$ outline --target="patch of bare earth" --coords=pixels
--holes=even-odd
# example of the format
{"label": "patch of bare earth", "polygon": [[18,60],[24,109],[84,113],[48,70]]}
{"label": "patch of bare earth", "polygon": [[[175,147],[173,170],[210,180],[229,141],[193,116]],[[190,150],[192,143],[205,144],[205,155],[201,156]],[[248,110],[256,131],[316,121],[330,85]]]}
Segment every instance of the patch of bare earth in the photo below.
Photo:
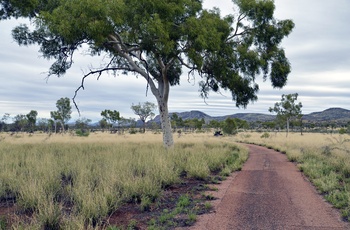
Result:
{"label": "patch of bare earth", "polygon": [[[202,191],[207,189],[203,185],[205,181],[199,180],[189,179],[185,179],[182,183],[173,185],[163,191],[161,197],[156,200],[150,207],[148,211],[141,211],[140,205],[136,202],[126,204],[121,207],[109,217],[107,221],[109,225],[113,226],[126,227],[133,221],[137,222],[136,223],[136,227],[133,229],[147,229],[151,220],[157,221],[161,214],[166,210],[172,211],[176,207],[178,200],[181,195],[189,195],[192,201],[195,200],[202,200],[206,199],[202,195]],[[171,220],[175,224],[178,226],[184,226],[189,225],[184,218],[180,214],[176,218]],[[203,202],[197,203],[193,202],[192,205],[199,205],[199,209],[203,210]],[[165,229],[172,228],[168,226]]]}
{"label": "patch of bare earth", "polygon": [[[163,191],[160,197],[155,200],[150,206],[148,210],[144,211],[141,210],[140,204],[137,200],[124,204],[117,210],[104,220],[104,226],[100,229],[104,229],[110,226],[116,226],[123,229],[127,229],[130,224],[133,223],[133,228],[131,229],[140,230],[147,229],[151,220],[156,221],[156,226],[161,227],[161,229],[170,229],[179,226],[185,227],[193,224],[193,222],[189,222],[186,214],[182,213],[175,216],[175,218],[171,219],[173,226],[170,226],[165,223],[159,223],[159,218],[166,209],[170,212],[175,209],[180,196],[185,195],[189,196],[191,200],[190,209],[194,211],[198,215],[205,213],[204,203],[207,199],[203,195],[203,191],[208,191],[208,187],[204,185],[208,182],[202,180],[190,179],[183,177],[181,183],[170,186]],[[31,213],[23,213],[17,206],[14,198],[6,199],[0,200],[0,220],[7,222],[7,227],[11,227],[11,225],[14,221],[31,222]]]}
{"label": "patch of bare earth", "polygon": [[349,223],[341,221],[340,213],[329,204],[318,194],[316,190],[297,168],[294,164],[288,161],[285,155],[270,149],[253,145],[246,145],[249,149],[250,156],[248,160],[245,164],[241,172],[234,174],[225,181],[218,187],[220,192],[212,194],[219,199],[213,201],[214,212],[200,216],[194,226],[182,228],[192,230],[233,229],[237,230],[244,229],[272,229],[295,230],[299,229],[318,230],[350,229]]}

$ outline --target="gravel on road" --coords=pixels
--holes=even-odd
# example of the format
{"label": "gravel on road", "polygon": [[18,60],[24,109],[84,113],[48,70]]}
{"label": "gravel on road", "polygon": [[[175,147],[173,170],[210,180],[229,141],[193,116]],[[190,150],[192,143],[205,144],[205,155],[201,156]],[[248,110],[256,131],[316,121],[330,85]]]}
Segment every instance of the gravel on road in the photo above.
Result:
{"label": "gravel on road", "polygon": [[229,229],[240,230],[250,229],[287,230],[299,230],[303,229],[312,230],[317,230],[350,229],[348,223],[342,221],[339,212],[326,202],[311,184],[303,175],[293,163],[289,162],[284,154],[275,151],[264,147],[253,145],[246,145],[249,149],[249,158],[240,172],[235,173],[225,181],[218,188],[218,192],[212,192],[212,195],[219,198],[213,202],[214,211],[208,214],[199,217],[197,223],[188,229],[195,230],[225,230]]}

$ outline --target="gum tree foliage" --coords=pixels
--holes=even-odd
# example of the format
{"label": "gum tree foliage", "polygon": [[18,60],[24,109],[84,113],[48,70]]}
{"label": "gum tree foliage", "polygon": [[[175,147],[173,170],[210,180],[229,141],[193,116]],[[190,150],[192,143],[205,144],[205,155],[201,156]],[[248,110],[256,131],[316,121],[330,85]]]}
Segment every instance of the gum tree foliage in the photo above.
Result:
{"label": "gum tree foliage", "polygon": [[215,131],[219,131],[222,126],[222,123],[219,121],[215,120],[211,120],[208,125],[210,126],[208,127],[215,129]]}
{"label": "gum tree foliage", "polygon": [[38,118],[37,121],[37,128],[41,131],[45,132],[49,131],[51,127],[50,126],[49,119],[45,118]]}
{"label": "gum tree foliage", "polygon": [[109,110],[105,109],[105,110],[101,112],[101,116],[105,119],[108,124],[109,127],[113,127],[118,121],[118,126],[121,119],[119,111],[113,110]]}
{"label": "gum tree foliage", "polygon": [[16,115],[13,119],[13,126],[15,131],[18,132],[23,131],[26,126],[28,125],[28,121],[26,115],[20,114]]}
{"label": "gum tree foliage", "polygon": [[177,115],[179,114],[175,113],[172,113],[171,118],[171,125],[174,129],[174,132],[177,128],[184,127],[184,122],[182,118]]}
{"label": "gum tree foliage", "polygon": [[237,134],[237,127],[238,129],[236,121],[234,118],[226,118],[222,125],[222,129],[224,133],[229,135],[233,135]]}
{"label": "gum tree foliage", "polygon": [[300,101],[297,105],[296,103],[298,95],[298,93],[293,93],[295,94],[290,94],[284,95],[283,93],[282,97],[281,102],[276,102],[274,106],[269,108],[269,112],[276,113],[277,115],[277,120],[281,120],[285,121],[286,125],[287,131],[286,135],[288,136],[290,123],[293,119],[299,119],[299,121],[302,117],[302,113],[301,108],[302,108],[302,104]]}
{"label": "gum tree foliage", "polygon": [[55,121],[55,133],[56,131],[57,126],[56,122],[60,122],[64,133],[65,129],[65,126],[67,122],[71,119],[72,108],[70,104],[70,99],[66,97],[64,98],[60,98],[56,103],[57,111],[51,111],[50,114],[51,118]]}
{"label": "gum tree foliage", "polygon": [[290,64],[280,43],[292,30],[295,24],[290,20],[278,20],[274,18],[275,5],[273,0],[233,0],[233,8],[232,15],[222,17],[218,9],[206,10],[202,9],[202,0],[58,0],[34,0],[30,1],[8,0],[0,0],[0,19],[24,17],[29,18],[34,25],[32,30],[26,25],[20,25],[13,29],[13,37],[19,45],[39,44],[42,57],[55,60],[49,71],[50,75],[62,76],[72,66],[75,52],[83,51],[101,59],[101,67],[94,69],[84,75],[79,89],[84,89],[84,80],[91,75],[101,76],[104,72],[121,73],[133,73],[145,79],[145,82],[157,101],[163,132],[163,142],[166,147],[173,147],[173,139],[168,111],[168,102],[170,87],[180,84],[180,77],[191,78],[198,78],[200,95],[204,98],[208,97],[210,91],[218,92],[221,90],[230,91],[237,107],[246,107],[249,102],[256,101],[259,88],[255,81],[256,76],[270,79],[273,87],[282,88],[286,83],[290,68]]}
{"label": "gum tree foliage", "polygon": [[26,117],[28,124],[27,123],[28,127],[28,131],[30,132],[33,132],[35,129],[37,118],[38,112],[35,110],[31,110],[27,115],[26,113]]}
{"label": "gum tree foliage", "polygon": [[99,125],[103,132],[104,132],[105,129],[109,127],[109,125],[106,119],[104,118],[103,118],[99,121]]}
{"label": "gum tree foliage", "polygon": [[0,132],[4,131],[8,131],[7,130],[8,124],[7,126],[6,121],[10,118],[10,114],[9,113],[5,113],[1,119],[0,122]]}
{"label": "gum tree foliage", "polygon": [[146,123],[147,118],[151,117],[152,118],[155,114],[152,112],[155,110],[156,106],[154,103],[148,102],[146,102],[142,104],[140,103],[136,105],[132,104],[131,109],[133,110],[134,114],[138,115],[143,124],[143,133],[145,133],[145,129]]}

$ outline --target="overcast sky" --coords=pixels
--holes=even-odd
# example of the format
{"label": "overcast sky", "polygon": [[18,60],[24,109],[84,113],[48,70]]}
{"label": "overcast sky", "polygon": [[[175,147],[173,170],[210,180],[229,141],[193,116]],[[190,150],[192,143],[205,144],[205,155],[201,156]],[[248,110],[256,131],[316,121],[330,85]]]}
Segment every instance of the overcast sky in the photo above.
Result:
{"label": "overcast sky", "polygon": [[[268,109],[281,99],[281,94],[299,93],[298,101],[302,102],[304,114],[323,110],[333,107],[341,107],[350,110],[350,25],[350,0],[275,0],[276,9],[275,14],[276,19],[292,19],[296,26],[290,36],[284,39],[282,45],[292,66],[292,71],[289,76],[287,86],[281,90],[272,88],[270,82],[258,80],[260,88],[258,101],[244,109],[236,108],[232,101],[229,93],[219,94],[211,93],[208,100],[204,101],[199,97],[198,86],[199,79],[193,79],[189,83],[185,72],[179,86],[172,87],[170,93],[169,108],[170,112],[180,112],[194,110],[200,110],[212,116],[217,116],[249,112],[268,113]],[[0,22],[0,119],[4,113],[10,113],[12,118],[18,114],[26,114],[31,110],[39,111],[38,117],[50,118],[50,111],[56,110],[55,102],[62,97],[72,98],[76,89],[80,84],[82,75],[88,72],[90,66],[96,66],[100,63],[84,54],[75,60],[74,67],[63,77],[59,78],[52,76],[46,81],[47,72],[52,62],[41,58],[37,46],[19,47],[13,40],[11,36],[11,29],[20,22],[12,20]],[[136,117],[130,108],[131,104],[148,101],[156,103],[153,95],[149,91],[146,98],[146,82],[142,77],[120,75],[115,77],[111,75],[103,75],[98,81],[93,76],[86,80],[84,91],[80,91],[76,100],[81,111],[81,116],[97,121],[101,119],[100,112],[105,109],[118,110],[124,118]],[[231,0],[204,0],[204,8],[211,8],[215,6],[220,7],[222,15],[233,13]],[[73,109],[72,120],[76,120],[78,116],[77,110]]]}

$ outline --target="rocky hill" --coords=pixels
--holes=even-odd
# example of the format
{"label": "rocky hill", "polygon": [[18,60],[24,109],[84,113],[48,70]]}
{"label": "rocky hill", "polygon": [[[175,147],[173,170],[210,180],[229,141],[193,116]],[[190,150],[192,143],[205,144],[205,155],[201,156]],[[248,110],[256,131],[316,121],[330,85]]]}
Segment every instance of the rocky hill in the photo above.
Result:
{"label": "rocky hill", "polygon": [[326,121],[350,121],[350,110],[348,110],[341,108],[332,108],[319,112],[314,112],[303,116],[303,119],[307,121],[315,121],[319,122]]}
{"label": "rocky hill", "polygon": [[[222,116],[215,116],[213,117],[207,114],[200,111],[190,111],[186,112],[175,113],[184,120],[191,119],[202,119],[202,118],[206,121],[214,120],[221,121],[225,120],[228,117],[234,118],[238,118],[250,122],[262,121],[262,122],[274,120],[276,115],[257,113],[239,113],[230,115]],[[350,110],[345,109],[341,108],[330,108],[320,112],[315,112],[308,114],[303,115],[303,121],[314,122],[328,122],[333,121],[342,122],[346,122],[350,121]],[[154,122],[160,122],[159,115],[154,118]],[[172,114],[170,112],[170,117]]]}

